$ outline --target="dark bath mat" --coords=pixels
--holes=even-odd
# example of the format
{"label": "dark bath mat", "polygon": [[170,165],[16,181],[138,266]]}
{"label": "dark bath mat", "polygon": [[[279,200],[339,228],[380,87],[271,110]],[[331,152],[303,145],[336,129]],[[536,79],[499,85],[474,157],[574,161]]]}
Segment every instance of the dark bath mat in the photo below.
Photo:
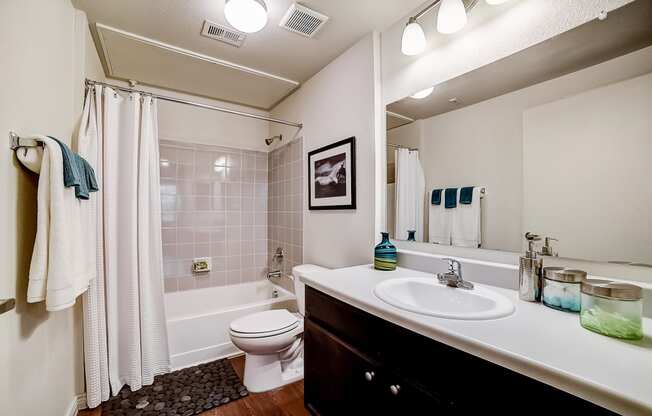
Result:
{"label": "dark bath mat", "polygon": [[203,412],[238,399],[249,394],[227,358],[191,367],[155,377],[154,384],[133,392],[126,386],[122,388],[120,392],[102,405],[102,416],[152,416],[156,415],[175,416],[185,416],[198,415]]}

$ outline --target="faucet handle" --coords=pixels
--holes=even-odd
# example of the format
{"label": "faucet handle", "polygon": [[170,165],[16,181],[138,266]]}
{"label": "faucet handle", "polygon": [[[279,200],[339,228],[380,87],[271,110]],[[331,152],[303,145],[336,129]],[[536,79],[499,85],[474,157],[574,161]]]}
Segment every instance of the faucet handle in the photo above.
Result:
{"label": "faucet handle", "polygon": [[455,272],[457,268],[458,273],[459,272],[461,271],[461,265],[459,261],[455,259],[451,258],[442,258],[442,260],[447,261],[448,261],[448,265],[450,273],[451,272]]}

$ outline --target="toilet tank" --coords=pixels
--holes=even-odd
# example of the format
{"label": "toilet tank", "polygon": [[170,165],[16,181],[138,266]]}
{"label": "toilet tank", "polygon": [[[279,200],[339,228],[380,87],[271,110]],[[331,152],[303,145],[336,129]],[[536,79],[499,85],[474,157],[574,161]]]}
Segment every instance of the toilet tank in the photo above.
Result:
{"label": "toilet tank", "polygon": [[309,272],[328,270],[320,266],[309,264],[305,264],[303,265],[295,266],[292,270],[294,285],[295,293],[299,312],[303,317],[305,314],[305,284],[301,281],[301,277]]}

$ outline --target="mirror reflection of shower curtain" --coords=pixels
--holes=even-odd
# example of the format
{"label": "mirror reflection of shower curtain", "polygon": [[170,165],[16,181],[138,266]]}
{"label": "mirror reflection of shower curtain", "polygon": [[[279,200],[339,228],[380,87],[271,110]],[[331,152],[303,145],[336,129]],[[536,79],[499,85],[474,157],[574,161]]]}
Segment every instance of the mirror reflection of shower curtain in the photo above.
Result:
{"label": "mirror reflection of shower curtain", "polygon": [[396,198],[395,209],[396,213],[395,220],[395,238],[401,240],[407,240],[409,230],[416,230],[415,237],[416,241],[424,241],[424,213],[425,179],[423,170],[419,159],[419,155],[418,151],[400,148],[396,152]]}

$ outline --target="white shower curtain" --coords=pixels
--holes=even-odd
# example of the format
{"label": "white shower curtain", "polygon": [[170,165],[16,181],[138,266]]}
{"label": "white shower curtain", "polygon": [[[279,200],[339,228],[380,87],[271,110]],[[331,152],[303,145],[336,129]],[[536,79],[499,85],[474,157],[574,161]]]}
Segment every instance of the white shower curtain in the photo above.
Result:
{"label": "white shower curtain", "polygon": [[157,123],[157,102],[149,96],[137,94],[122,95],[106,87],[96,86],[87,90],[77,146],[79,153],[95,167],[100,188],[94,209],[97,232],[96,247],[98,270],[97,277],[83,299],[84,341],[85,368],[88,407],[95,407],[117,393],[126,383],[133,390],[152,383],[155,375],[169,371],[169,357],[163,299],[159,163]]}
{"label": "white shower curtain", "polygon": [[408,237],[408,230],[416,230],[415,237],[416,241],[424,241],[424,215],[425,179],[422,167],[419,160],[419,155],[418,151],[400,148],[396,150],[396,200],[395,209],[396,213],[395,228],[395,239],[406,240]]}

